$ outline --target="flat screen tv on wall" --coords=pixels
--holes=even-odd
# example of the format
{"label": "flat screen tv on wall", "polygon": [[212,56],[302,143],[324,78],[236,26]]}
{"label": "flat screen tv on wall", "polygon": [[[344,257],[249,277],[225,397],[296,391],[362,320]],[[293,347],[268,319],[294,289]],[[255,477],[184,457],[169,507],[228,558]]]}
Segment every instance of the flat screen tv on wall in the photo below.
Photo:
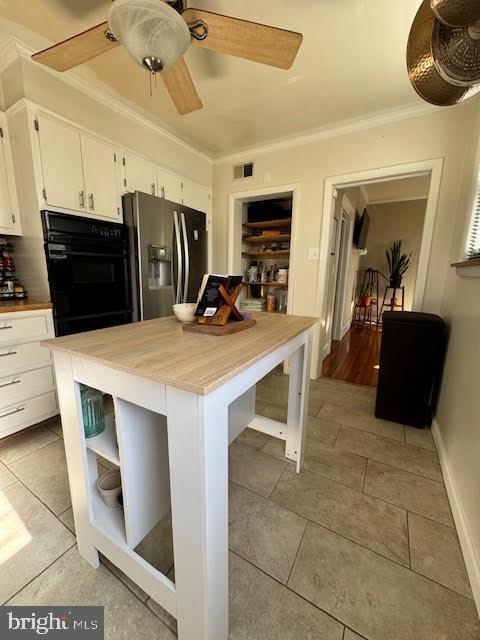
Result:
{"label": "flat screen tv on wall", "polygon": [[367,245],[367,241],[368,233],[370,222],[370,218],[367,209],[364,209],[363,214],[356,217],[353,238],[353,244],[359,249],[366,249]]}

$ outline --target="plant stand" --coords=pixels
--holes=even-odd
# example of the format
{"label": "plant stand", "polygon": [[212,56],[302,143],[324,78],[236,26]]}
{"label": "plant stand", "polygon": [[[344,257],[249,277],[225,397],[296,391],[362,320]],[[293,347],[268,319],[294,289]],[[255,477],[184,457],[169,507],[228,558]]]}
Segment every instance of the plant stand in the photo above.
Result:
{"label": "plant stand", "polygon": [[379,271],[372,269],[367,269],[364,273],[363,279],[360,291],[370,291],[373,295],[359,295],[355,305],[352,322],[352,326],[371,327],[373,318],[373,308],[376,308],[376,322],[378,325],[378,311],[379,289]]}
{"label": "plant stand", "polygon": [[[393,311],[397,309],[404,311],[404,292],[405,288],[404,286],[396,287],[387,286],[385,290],[381,307],[380,311],[379,320],[383,317],[383,311],[386,306],[388,310]],[[397,305],[397,291],[401,293],[401,303]],[[393,291],[389,303],[387,300],[387,295],[389,291]]]}

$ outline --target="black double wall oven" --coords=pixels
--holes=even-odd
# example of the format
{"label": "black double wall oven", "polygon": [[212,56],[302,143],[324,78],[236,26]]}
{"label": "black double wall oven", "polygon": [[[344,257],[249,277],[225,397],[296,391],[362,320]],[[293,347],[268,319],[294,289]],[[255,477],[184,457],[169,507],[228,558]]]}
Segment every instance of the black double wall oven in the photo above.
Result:
{"label": "black double wall oven", "polygon": [[132,303],[131,296],[128,251],[128,230],[125,225],[100,221],[72,215],[42,210],[42,218],[49,283],[52,302],[56,335],[59,336],[128,323],[132,321]]}

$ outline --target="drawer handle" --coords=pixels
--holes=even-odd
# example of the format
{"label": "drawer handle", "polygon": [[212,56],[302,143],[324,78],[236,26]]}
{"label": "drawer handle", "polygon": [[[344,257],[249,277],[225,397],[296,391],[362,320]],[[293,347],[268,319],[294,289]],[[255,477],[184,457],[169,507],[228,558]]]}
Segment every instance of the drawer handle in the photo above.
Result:
{"label": "drawer handle", "polygon": [[0,357],[10,356],[12,355],[16,355],[19,353],[16,351],[8,351],[10,352],[2,353],[1,352]]}
{"label": "drawer handle", "polygon": [[4,326],[0,327],[0,330],[6,329],[10,329],[13,328],[13,325],[7,325],[5,324]]}
{"label": "drawer handle", "polygon": [[10,416],[25,410],[26,407],[24,406],[20,406],[22,407],[18,407],[14,410],[0,415],[0,419],[3,418]]}
{"label": "drawer handle", "polygon": [[6,383],[0,384],[0,388],[2,388],[14,385],[15,384],[17,384],[21,382],[21,380],[15,380],[15,379]]}

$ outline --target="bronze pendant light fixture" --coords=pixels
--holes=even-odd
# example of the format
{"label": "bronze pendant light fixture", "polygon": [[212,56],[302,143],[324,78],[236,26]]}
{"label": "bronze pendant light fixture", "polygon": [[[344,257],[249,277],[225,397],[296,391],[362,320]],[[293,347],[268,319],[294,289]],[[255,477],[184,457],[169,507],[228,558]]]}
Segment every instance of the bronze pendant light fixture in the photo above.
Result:
{"label": "bronze pendant light fixture", "polygon": [[419,95],[428,102],[440,106],[453,105],[472,97],[480,92],[480,5],[478,0],[423,0],[412,24],[407,47],[407,64],[409,76],[413,86]]}

